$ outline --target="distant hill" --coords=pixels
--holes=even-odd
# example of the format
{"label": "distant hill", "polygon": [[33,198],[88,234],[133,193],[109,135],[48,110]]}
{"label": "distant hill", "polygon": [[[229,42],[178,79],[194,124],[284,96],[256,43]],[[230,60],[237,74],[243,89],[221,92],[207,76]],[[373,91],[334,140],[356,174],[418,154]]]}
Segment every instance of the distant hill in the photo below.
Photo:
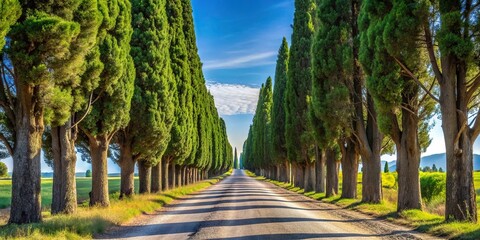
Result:
{"label": "distant hill", "polygon": [[[422,168],[427,166],[432,167],[434,163],[438,169],[441,168],[446,171],[446,156],[445,152],[440,154],[432,154],[434,155],[425,156],[421,158],[420,167]],[[480,170],[480,155],[478,154],[474,154],[473,161],[474,169],[475,171]],[[392,171],[396,171],[396,165],[395,161],[391,161],[390,163],[389,161],[389,169],[392,173]],[[382,161],[382,171],[384,166],[386,161]]]}

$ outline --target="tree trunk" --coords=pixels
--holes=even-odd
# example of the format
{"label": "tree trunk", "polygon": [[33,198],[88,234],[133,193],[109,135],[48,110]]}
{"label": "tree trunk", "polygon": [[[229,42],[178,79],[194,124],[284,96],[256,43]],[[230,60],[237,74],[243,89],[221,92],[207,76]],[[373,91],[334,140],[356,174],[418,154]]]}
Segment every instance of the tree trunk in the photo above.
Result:
{"label": "tree trunk", "polygon": [[172,162],[169,167],[169,179],[170,189],[175,189],[176,187],[176,168],[175,163]]}
{"label": "tree trunk", "polygon": [[[404,109],[402,112],[402,129],[400,142],[396,142],[397,158],[398,188],[398,195],[397,210],[398,212],[409,209],[421,209],[422,205],[421,200],[420,184],[419,177],[420,155],[420,147],[418,139],[418,116]],[[404,102],[412,103],[417,97],[413,97],[414,99],[408,99]]]}
{"label": "tree trunk", "polygon": [[[30,116],[26,113],[19,111],[21,116],[17,121],[15,130],[16,134],[15,150],[13,156],[12,195],[9,223],[17,223],[17,224],[38,222],[42,220],[41,211],[41,172],[40,165],[41,145],[43,130],[43,119],[41,119],[42,113],[38,120],[34,116]],[[31,112],[28,108],[23,111]],[[23,104],[17,104],[22,106],[24,108]]]}
{"label": "tree trunk", "polygon": [[131,197],[134,193],[134,178],[135,162],[132,155],[132,146],[131,141],[120,142],[120,158],[119,163],[121,170],[120,198]]}
{"label": "tree trunk", "polygon": [[158,163],[153,168],[152,166],[151,175],[151,192],[153,193],[157,193],[161,191],[162,189],[162,163],[160,162]]}
{"label": "tree trunk", "polygon": [[338,194],[338,162],[337,162],[334,150],[330,149],[329,149],[327,150],[326,151],[326,165],[327,169],[326,176],[326,197],[329,197],[334,196]]}
{"label": "tree trunk", "polygon": [[473,179],[473,143],[475,139],[471,139],[471,130],[463,125],[468,123],[468,107],[466,92],[466,67],[464,62],[454,57],[453,54],[442,57],[443,80],[440,85],[440,96],[442,119],[442,125],[446,149],[446,159],[447,163],[445,216],[446,220],[452,220],[477,222],[476,194]]}
{"label": "tree trunk", "polygon": [[303,163],[297,163],[297,169],[296,174],[297,174],[296,178],[297,184],[295,185],[303,189],[304,187],[305,169],[305,164]]}
{"label": "tree trunk", "polygon": [[178,165],[176,167],[175,173],[176,171],[176,185],[177,187],[181,187],[183,186],[182,177],[183,167]]}
{"label": "tree trunk", "polygon": [[150,193],[151,185],[151,170],[152,168],[149,163],[144,160],[142,160],[138,162],[139,182],[139,193],[141,194],[145,194]]}
{"label": "tree trunk", "polygon": [[163,179],[162,184],[162,191],[168,191],[170,188],[170,183],[169,179],[170,179],[169,173],[170,169],[170,160],[166,158],[162,158],[161,165],[162,163],[162,175]]}
{"label": "tree trunk", "polygon": [[304,180],[305,192],[310,192],[315,190],[315,178],[316,180],[315,173],[315,164],[313,163],[309,163],[309,161],[306,165],[305,170],[305,178]]}
{"label": "tree trunk", "polygon": [[316,145],[315,150],[315,160],[316,158],[315,167],[315,181],[316,179],[315,187],[315,191],[319,193],[321,193],[325,192],[325,180],[326,176],[325,165],[325,159],[323,151],[321,151]]}
{"label": "tree trunk", "polygon": [[77,128],[71,129],[71,120],[70,120],[62,126],[58,127],[52,127],[51,131],[53,156],[53,171],[54,169],[52,192],[52,197],[51,214],[57,214],[61,213],[66,214],[71,214],[76,212],[77,206],[76,177],[75,175],[76,157],[75,144],[77,133]]}
{"label": "tree trunk", "polygon": [[[358,154],[356,151],[354,143],[352,139],[347,139],[347,145],[344,149],[342,155],[342,174],[343,178],[342,185],[342,191],[341,198],[357,198],[357,187],[358,165]],[[417,170],[418,173],[418,167]]]}
{"label": "tree trunk", "polygon": [[92,168],[92,190],[90,194],[90,206],[100,206],[105,207],[109,206],[108,178],[107,167],[107,157],[108,153],[109,141],[108,137],[104,135],[100,135],[95,137],[89,135],[89,143],[91,156]]}
{"label": "tree trunk", "polygon": [[[380,203],[382,199],[381,166],[381,146],[383,137],[376,123],[377,117],[372,97],[368,94],[367,101],[369,112],[367,120],[366,136],[367,140],[362,143],[365,149],[362,154],[363,171],[362,178],[362,202],[371,203]],[[356,124],[362,124],[359,120]]]}

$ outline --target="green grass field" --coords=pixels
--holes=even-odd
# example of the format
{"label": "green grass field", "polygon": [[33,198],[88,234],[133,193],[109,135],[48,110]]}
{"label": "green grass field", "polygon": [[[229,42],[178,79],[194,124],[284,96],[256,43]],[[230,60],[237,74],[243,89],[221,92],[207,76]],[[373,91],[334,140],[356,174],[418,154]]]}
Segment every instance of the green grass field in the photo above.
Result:
{"label": "green grass field", "polygon": [[[11,202],[11,179],[0,179],[0,209],[6,208],[10,206]],[[77,195],[79,203],[88,200],[89,194],[91,190],[91,178],[77,177]],[[52,178],[42,178],[41,190],[42,206],[45,209],[49,209],[51,204],[52,198]],[[120,186],[120,177],[110,177],[108,182],[109,188],[110,193],[119,192]],[[138,178],[135,178],[135,189],[138,194]]]}

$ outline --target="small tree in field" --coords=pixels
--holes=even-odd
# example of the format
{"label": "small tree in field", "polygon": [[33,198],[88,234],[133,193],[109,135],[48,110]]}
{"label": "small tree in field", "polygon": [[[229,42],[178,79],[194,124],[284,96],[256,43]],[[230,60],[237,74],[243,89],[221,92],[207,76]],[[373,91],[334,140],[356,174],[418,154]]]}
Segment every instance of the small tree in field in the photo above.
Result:
{"label": "small tree in field", "polygon": [[8,176],[8,169],[5,163],[1,162],[0,163],[0,177],[4,177]]}
{"label": "small tree in field", "polygon": [[385,162],[384,171],[384,173],[389,173],[389,167],[388,162]]}
{"label": "small tree in field", "polygon": [[92,177],[92,174],[90,169],[88,169],[85,174],[85,177]]}

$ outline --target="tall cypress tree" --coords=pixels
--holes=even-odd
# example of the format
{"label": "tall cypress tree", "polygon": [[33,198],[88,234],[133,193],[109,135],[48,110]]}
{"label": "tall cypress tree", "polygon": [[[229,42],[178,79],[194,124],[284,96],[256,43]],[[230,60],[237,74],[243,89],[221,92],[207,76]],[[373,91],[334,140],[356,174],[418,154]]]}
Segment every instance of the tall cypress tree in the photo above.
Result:
{"label": "tall cypress tree", "polygon": [[239,169],[238,160],[237,149],[235,146],[234,153],[234,169]]}
{"label": "tall cypress tree", "polygon": [[101,29],[97,42],[100,50],[100,59],[104,67],[100,75],[99,87],[93,94],[94,103],[91,109],[91,113],[87,115],[85,119],[81,124],[81,128],[88,139],[92,165],[92,189],[90,199],[90,205],[109,206],[107,164],[107,156],[110,142],[118,130],[127,126],[130,118],[129,114],[134,87],[135,69],[134,70],[133,60],[130,55],[130,42],[132,33],[131,20],[131,5],[129,0],[119,0],[102,4],[101,10],[104,15],[104,19],[103,23],[105,27]]}
{"label": "tall cypress tree", "polygon": [[[75,167],[77,160],[75,145],[78,134],[78,123],[83,120],[83,116],[88,113],[88,108],[92,100],[90,96],[93,91],[98,85],[98,71],[92,71],[91,66],[85,63],[85,60],[97,54],[99,50],[95,47],[96,45],[97,36],[102,17],[98,8],[99,5],[97,1],[88,1],[84,0],[79,3],[78,10],[74,12],[73,19],[80,24],[80,33],[77,39],[73,54],[70,60],[76,67],[69,71],[83,73],[84,76],[94,74],[96,77],[92,80],[82,76],[73,78],[69,81],[64,81],[55,88],[56,93],[54,96],[57,100],[59,104],[46,109],[46,116],[52,116],[54,120],[49,122],[51,139],[42,143],[47,147],[44,152],[52,152],[45,156],[51,156],[54,173],[53,180],[51,214],[63,213],[70,214],[75,212],[77,207],[76,178],[75,176],[76,172]],[[82,110],[87,112],[82,114]]]}
{"label": "tall cypress tree", "polygon": [[[95,33],[95,22],[93,26],[93,32],[86,27],[96,16],[95,2],[71,1],[67,3],[45,2],[23,2],[22,4],[23,13],[17,23],[8,34],[10,40],[7,54],[2,60],[4,82],[15,83],[11,86],[2,86],[2,104],[5,129],[11,130],[9,135],[2,131],[2,138],[6,147],[13,154],[14,166],[12,184],[12,202],[9,222],[14,223],[36,222],[41,220],[40,189],[40,149],[45,123],[64,123],[70,115],[69,108],[74,103],[68,91],[62,91],[62,86],[70,84],[78,85],[80,75],[83,71],[82,64],[83,58],[92,45],[90,40]],[[19,13],[18,5],[11,1],[2,1],[2,8],[9,6],[9,13],[1,16],[11,20]],[[63,113],[58,115],[52,113],[51,108]],[[2,25],[2,33],[7,29]]]}
{"label": "tall cypress tree", "polygon": [[[170,52],[171,64],[176,85],[175,96],[174,100],[175,106],[175,120],[170,132],[171,138],[166,151],[162,159],[167,164],[171,164],[172,173],[171,180],[175,179],[182,169],[184,162],[190,154],[192,150],[192,139],[190,135],[193,131],[193,120],[192,116],[193,111],[191,79],[186,41],[183,29],[182,0],[173,0],[166,3],[168,20],[170,27],[169,38],[170,36]],[[174,185],[178,181],[173,181]]]}
{"label": "tall cypress tree", "polygon": [[272,154],[273,162],[280,166],[281,171],[280,176],[282,177],[277,176],[278,180],[287,182],[289,179],[288,177],[289,173],[285,134],[285,124],[286,120],[285,105],[285,96],[288,73],[289,51],[288,43],[285,37],[284,37],[279,51],[276,66],[274,90],[273,91],[272,122],[272,128],[271,132],[272,142]]}
{"label": "tall cypress tree", "polygon": [[312,146],[311,131],[308,125],[308,109],[307,98],[310,94],[311,88],[311,57],[310,50],[314,33],[313,20],[315,5],[312,0],[295,0],[295,9],[291,49],[288,70],[288,79],[286,87],[285,110],[286,108],[286,121],[285,136],[288,156],[289,160],[293,162],[296,170],[296,185],[300,186],[304,186],[304,175],[306,164],[309,163],[309,151]]}
{"label": "tall cypress tree", "polygon": [[[133,33],[131,43],[131,54],[133,58],[136,72],[135,79],[135,88],[132,103],[135,107],[130,110],[131,121],[126,128],[118,133],[118,137],[121,155],[119,163],[121,167],[121,177],[120,196],[128,196],[134,193],[134,168],[135,162],[142,160],[139,164],[139,168],[152,165],[159,165],[158,162],[166,149],[170,139],[170,131],[174,118],[173,92],[175,83],[172,76],[169,54],[169,30],[166,12],[166,1],[132,1],[132,19]],[[149,180],[142,172],[142,190],[151,191],[145,185]],[[158,186],[154,191],[160,191]]]}

